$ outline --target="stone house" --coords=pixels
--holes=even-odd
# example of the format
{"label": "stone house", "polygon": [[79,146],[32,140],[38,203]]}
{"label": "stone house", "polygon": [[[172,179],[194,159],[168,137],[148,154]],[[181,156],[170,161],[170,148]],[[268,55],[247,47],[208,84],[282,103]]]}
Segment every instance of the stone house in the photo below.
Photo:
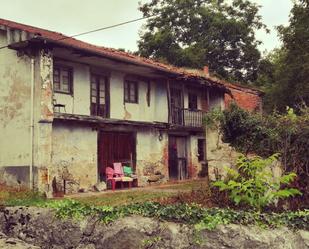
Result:
{"label": "stone house", "polygon": [[[121,162],[132,166],[138,175],[139,185],[145,185],[152,175],[160,175],[163,182],[172,179],[179,180],[198,177],[207,171],[206,144],[202,119],[205,112],[214,107],[225,108],[232,89],[248,96],[246,92],[235,86],[210,76],[206,68],[202,71],[186,70],[163,64],[151,60],[113,49],[96,46],[50,31],[6,20],[0,18],[0,167],[4,180],[27,185],[45,191],[50,190],[52,179],[62,180],[66,174],[75,186],[72,191],[82,188],[87,188],[105,179],[105,168],[115,162]],[[255,92],[254,96],[257,100],[255,108],[261,105],[260,92]]]}

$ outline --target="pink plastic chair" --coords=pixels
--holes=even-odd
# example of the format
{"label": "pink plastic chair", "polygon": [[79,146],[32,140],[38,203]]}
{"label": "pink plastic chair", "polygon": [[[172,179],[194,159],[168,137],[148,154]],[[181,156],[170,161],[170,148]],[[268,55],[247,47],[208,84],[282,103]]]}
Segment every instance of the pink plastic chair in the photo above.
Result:
{"label": "pink plastic chair", "polygon": [[114,169],[110,167],[106,167],[106,182],[107,184],[109,180],[110,181],[112,186],[112,190],[114,191],[116,186],[116,182],[122,181],[121,177],[117,176],[115,176],[115,174]]}
{"label": "pink plastic chair", "polygon": [[121,182],[123,183],[124,182],[128,182],[129,188],[131,188],[133,180],[133,178],[125,176],[123,170],[122,164],[118,162],[119,163],[113,163],[114,169],[114,173],[116,176],[121,178]]}

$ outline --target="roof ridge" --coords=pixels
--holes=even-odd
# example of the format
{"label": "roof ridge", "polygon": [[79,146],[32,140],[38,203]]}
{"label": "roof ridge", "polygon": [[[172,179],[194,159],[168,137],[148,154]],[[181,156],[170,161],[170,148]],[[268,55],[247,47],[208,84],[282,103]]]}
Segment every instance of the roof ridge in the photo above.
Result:
{"label": "roof ridge", "polygon": [[[91,50],[96,53],[102,53],[106,55],[112,56],[118,56],[123,58],[121,59],[129,59],[136,63],[141,63],[157,67],[162,70],[167,70],[173,73],[179,74],[185,77],[201,77],[207,80],[209,80],[217,84],[225,86],[236,87],[238,83],[232,83],[214,76],[205,74],[202,69],[190,69],[182,67],[178,67],[170,64],[166,64],[154,59],[150,58],[143,57],[126,51],[122,51],[118,49],[92,44],[58,32],[21,23],[1,18],[0,19],[0,25],[4,25],[12,28],[22,30],[34,34],[38,33],[44,38],[49,39],[52,41],[58,41],[62,43],[67,46],[75,46],[82,49],[86,49]],[[239,86],[237,87],[249,88],[245,86]],[[259,91],[261,90],[253,89]]]}
{"label": "roof ridge", "polygon": [[[28,28],[37,29],[47,32],[51,32],[64,37],[70,37],[60,32],[55,31],[46,29],[47,28],[42,28],[26,24],[10,20],[6,19],[0,18],[0,24],[6,25],[6,24],[11,24],[20,26],[26,28],[24,29]],[[20,28],[15,27],[18,29],[22,29],[23,31],[23,29],[19,27]],[[25,31],[27,31],[26,29]],[[11,25],[8,25],[9,26]]]}
{"label": "roof ridge", "polygon": [[47,32],[48,33],[53,33],[63,37],[60,39],[54,39],[59,41],[66,40],[70,40],[70,39],[89,45],[98,49],[103,49],[118,53],[119,54],[128,55],[133,58],[138,58],[144,60],[148,60],[157,63],[161,64],[163,66],[171,66],[175,67],[172,65],[168,65],[158,61],[158,60],[148,58],[133,54],[133,53],[125,51],[121,51],[121,50],[115,48],[98,45],[83,41],[62,33],[60,32],[49,30],[45,28],[42,28],[26,24],[21,23],[14,21],[6,19],[0,18],[0,24],[6,25],[9,26],[17,26],[12,28],[20,29],[32,33],[34,33],[30,31],[26,28],[30,28],[34,30]]}

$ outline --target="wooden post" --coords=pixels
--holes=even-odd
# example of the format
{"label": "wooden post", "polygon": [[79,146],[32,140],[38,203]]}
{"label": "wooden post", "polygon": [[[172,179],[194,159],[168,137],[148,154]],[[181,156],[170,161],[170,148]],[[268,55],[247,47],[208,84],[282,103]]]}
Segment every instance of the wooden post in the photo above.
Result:
{"label": "wooden post", "polygon": [[182,97],[181,95],[182,108],[181,112],[182,118],[182,125],[185,125],[185,119],[184,114],[185,116],[184,110],[185,106],[184,108],[184,97],[185,89],[184,82],[182,82],[182,95],[181,93]]}
{"label": "wooden post", "polygon": [[172,122],[171,115],[171,100],[170,85],[170,81],[171,80],[167,79],[167,93],[168,109],[168,123],[171,123]]}
{"label": "wooden post", "polygon": [[209,88],[207,88],[207,106],[208,112],[210,109],[210,99],[209,92]]}

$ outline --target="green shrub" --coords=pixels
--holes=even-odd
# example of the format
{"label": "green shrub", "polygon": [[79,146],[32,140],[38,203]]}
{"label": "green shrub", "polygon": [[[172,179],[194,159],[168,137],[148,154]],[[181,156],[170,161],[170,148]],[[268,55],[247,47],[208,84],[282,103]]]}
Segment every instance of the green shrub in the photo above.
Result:
{"label": "green shrub", "polygon": [[286,174],[278,179],[273,179],[273,176],[269,168],[273,162],[277,160],[278,156],[279,155],[275,154],[265,159],[258,157],[254,157],[250,159],[242,155],[237,159],[236,164],[237,170],[232,169],[228,169],[228,175],[227,179],[214,182],[213,185],[219,187],[220,191],[228,191],[231,200],[237,205],[243,203],[251,207],[260,211],[263,208],[274,202],[275,200],[282,199],[299,194],[301,194],[297,189],[288,187],[282,188],[282,184],[288,184],[294,180],[297,174],[293,173]]}
{"label": "green shrub", "polygon": [[221,115],[215,112],[209,115],[205,121],[207,126],[217,129],[218,124],[214,127],[212,122],[219,122],[219,130],[222,135],[223,142],[228,143],[238,151],[246,155],[250,153],[256,154],[263,157],[268,157],[276,153],[280,153],[280,160],[284,172],[294,172],[298,175],[293,183],[295,187],[303,193],[303,197],[296,197],[289,203],[291,208],[295,209],[308,207],[309,203],[309,155],[308,151],[309,145],[309,107],[302,108],[296,115],[293,109],[288,107],[286,114],[281,114],[275,113],[268,115],[262,115],[258,113],[251,113],[242,109],[235,104],[231,104],[229,108],[223,111]]}

